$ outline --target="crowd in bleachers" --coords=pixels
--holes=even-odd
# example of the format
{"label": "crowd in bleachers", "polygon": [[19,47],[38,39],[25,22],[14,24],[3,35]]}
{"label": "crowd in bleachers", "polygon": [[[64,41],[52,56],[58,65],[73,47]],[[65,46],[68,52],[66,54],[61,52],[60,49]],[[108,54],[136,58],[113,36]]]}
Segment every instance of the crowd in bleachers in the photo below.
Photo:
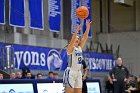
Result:
{"label": "crowd in bleachers", "polygon": [[[42,73],[38,73],[35,75],[34,75],[30,72],[24,73],[18,72],[14,73],[13,71],[10,75],[10,78],[8,79],[58,79],[59,78],[59,74],[55,72],[50,71],[47,76],[43,75]],[[0,74],[0,80],[3,80],[4,78],[4,76],[1,72]]]}
{"label": "crowd in bleachers", "polygon": [[[125,83],[126,83],[125,86],[126,84],[125,89],[126,87],[125,92],[126,93],[140,93],[140,76],[138,77],[137,77],[133,75],[129,75],[129,77]],[[112,81],[111,83],[109,77],[107,77],[106,84],[106,89],[107,93],[113,93],[113,87],[114,89],[113,84]]]}

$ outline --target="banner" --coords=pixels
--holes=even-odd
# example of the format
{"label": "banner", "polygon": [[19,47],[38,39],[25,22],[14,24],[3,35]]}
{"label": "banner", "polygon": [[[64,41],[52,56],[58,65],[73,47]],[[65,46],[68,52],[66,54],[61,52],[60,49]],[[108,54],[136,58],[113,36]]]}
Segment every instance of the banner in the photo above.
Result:
{"label": "banner", "polygon": [[3,69],[3,56],[4,58],[3,51],[4,46],[5,48],[5,43],[1,43],[0,41],[0,69]]}
{"label": "banner", "polygon": [[64,70],[66,67],[66,63],[67,65],[66,61],[67,57],[66,52],[65,50],[62,51],[60,55],[59,51],[60,49],[47,48],[43,47],[28,46],[22,45],[13,45],[15,53],[15,58],[16,68],[18,68],[18,69],[23,67],[26,66],[33,70]]}
{"label": "banner", "polygon": [[[25,66],[29,67],[32,70],[51,70],[51,71],[55,70],[59,70],[64,71],[67,66],[67,55],[66,50],[62,50],[60,53],[60,49],[49,48],[45,47],[30,46],[22,45],[12,44],[12,45],[1,43],[0,44],[1,52],[0,57],[1,59],[6,57],[4,57],[6,53],[2,53],[2,49],[5,49],[3,48],[8,47],[8,51],[9,50],[14,50],[14,52],[11,51],[10,53],[14,53],[14,58],[15,68],[20,69]],[[84,60],[85,60],[89,70],[92,71],[101,72],[110,71],[116,64],[116,60],[114,60],[113,55],[109,54],[96,53],[90,52],[84,52],[83,54]],[[12,58],[11,57],[7,56],[10,58]],[[10,48],[11,45],[11,49]],[[12,56],[12,54],[10,55]],[[5,61],[4,63],[6,63]],[[10,61],[11,63],[11,60]]]}
{"label": "banner", "polygon": [[10,18],[9,16],[10,20],[9,18],[10,22],[10,25],[20,27],[24,27],[25,25],[24,11],[24,0],[9,0],[9,14]]}
{"label": "banner", "polygon": [[61,0],[48,0],[48,15],[49,25],[50,31],[55,32],[59,32],[60,31],[61,19],[61,10],[60,3],[61,5]]}
{"label": "banner", "polygon": [[44,23],[43,19],[44,21],[43,16],[43,0],[29,0],[29,5],[30,19],[30,26],[31,28],[43,30],[44,28]]}
{"label": "banner", "polygon": [[5,24],[5,0],[0,0],[0,24]]}
{"label": "banner", "polygon": [[[82,0],[82,5],[87,7],[89,11],[89,15],[85,20],[84,18],[83,29],[83,34],[86,30],[86,19],[90,19],[91,21],[91,0]],[[92,38],[92,32],[91,27],[88,35],[89,38]]]}
{"label": "banner", "polygon": [[83,54],[84,57],[89,70],[91,71],[102,72],[113,70],[111,69],[116,65],[116,61],[113,57],[113,55],[109,54],[98,53],[88,52]]}
{"label": "banner", "polygon": [[[76,10],[80,5],[80,0],[71,0],[71,33],[73,34],[75,32],[77,25],[81,23],[80,19],[76,16]],[[78,34],[81,35],[84,33],[81,31],[80,30]]]}

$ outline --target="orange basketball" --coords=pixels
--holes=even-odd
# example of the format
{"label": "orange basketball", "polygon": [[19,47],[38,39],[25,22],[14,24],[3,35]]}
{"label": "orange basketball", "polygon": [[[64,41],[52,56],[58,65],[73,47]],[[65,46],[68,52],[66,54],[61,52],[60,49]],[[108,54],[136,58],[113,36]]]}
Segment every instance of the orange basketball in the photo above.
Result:
{"label": "orange basketball", "polygon": [[87,18],[89,14],[89,12],[88,8],[84,6],[81,6],[76,9],[76,14],[78,18],[83,19]]}

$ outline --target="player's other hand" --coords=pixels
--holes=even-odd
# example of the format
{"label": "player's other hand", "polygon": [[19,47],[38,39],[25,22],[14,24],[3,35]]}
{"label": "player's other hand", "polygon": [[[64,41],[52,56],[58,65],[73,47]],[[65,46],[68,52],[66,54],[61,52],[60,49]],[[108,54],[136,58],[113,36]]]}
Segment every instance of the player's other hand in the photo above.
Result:
{"label": "player's other hand", "polygon": [[77,24],[76,31],[80,31],[81,29],[81,25],[83,24],[79,24],[78,26]]}

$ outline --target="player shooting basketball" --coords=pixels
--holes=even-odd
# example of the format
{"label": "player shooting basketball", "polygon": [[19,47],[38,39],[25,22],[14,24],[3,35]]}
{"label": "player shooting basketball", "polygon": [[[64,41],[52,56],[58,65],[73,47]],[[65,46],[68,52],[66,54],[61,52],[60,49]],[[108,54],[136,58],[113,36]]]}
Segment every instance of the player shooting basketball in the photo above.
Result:
{"label": "player shooting basketball", "polygon": [[90,20],[86,20],[86,30],[81,40],[80,39],[78,35],[78,31],[79,32],[81,28],[81,24],[77,26],[75,33],[73,35],[69,45],[68,45],[67,49],[67,53],[69,57],[68,64],[68,65],[64,73],[64,85],[66,93],[82,93],[82,70],[81,72],[82,66],[82,58],[83,60],[82,53],[82,49],[84,46],[87,40],[90,28],[91,21]]}

